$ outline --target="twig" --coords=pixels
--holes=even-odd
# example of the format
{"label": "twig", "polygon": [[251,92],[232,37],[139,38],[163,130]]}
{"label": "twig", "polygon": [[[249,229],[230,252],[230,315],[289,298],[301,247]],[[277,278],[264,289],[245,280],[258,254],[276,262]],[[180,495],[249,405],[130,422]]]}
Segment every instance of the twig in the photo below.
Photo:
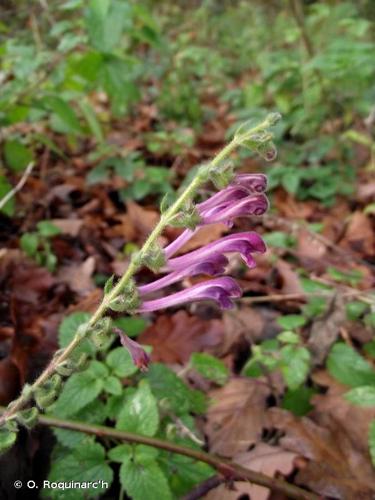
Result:
{"label": "twig", "polygon": [[[68,420],[64,420],[53,417],[45,416],[39,416],[38,422],[41,424],[59,428],[73,430],[100,437],[107,437],[121,441],[146,445],[181,455],[206,463],[214,468],[225,477],[232,480],[247,480],[251,482],[268,488],[272,490],[282,492],[290,498],[301,500],[319,500],[319,496],[315,495],[285,481],[279,479],[273,478],[261,473],[247,469],[233,462],[209,453],[180,445],[153,437],[149,437],[134,433],[117,430],[109,427],[90,424],[82,422]],[[0,407],[0,412],[5,409]]]}
{"label": "twig", "polygon": [[182,500],[198,500],[206,495],[208,492],[217,487],[225,481],[225,478],[215,475],[210,477],[198,485],[182,498]]}
{"label": "twig", "polygon": [[[253,303],[272,302],[282,302],[292,300],[300,301],[304,301],[311,297],[329,297],[338,292],[336,290],[331,292],[327,290],[328,291],[299,293],[283,294],[275,294],[253,297],[242,297],[239,301],[245,303],[249,304]],[[345,297],[356,296],[360,299],[362,299],[367,302],[366,292],[358,290],[350,290],[341,294]],[[334,284],[330,283],[332,286]]]}
{"label": "twig", "polygon": [[29,163],[22,176],[16,186],[3,197],[0,201],[0,210],[4,207],[9,200],[18,192],[20,191],[26,182],[33,169],[35,164],[33,162]]}

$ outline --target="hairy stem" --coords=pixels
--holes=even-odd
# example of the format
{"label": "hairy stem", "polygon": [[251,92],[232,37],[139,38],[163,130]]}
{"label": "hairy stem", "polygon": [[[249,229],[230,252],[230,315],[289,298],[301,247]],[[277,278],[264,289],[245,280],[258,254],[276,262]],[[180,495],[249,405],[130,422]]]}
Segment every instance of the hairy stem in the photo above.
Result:
{"label": "hairy stem", "polygon": [[238,480],[251,482],[285,494],[289,498],[304,500],[317,500],[321,497],[279,479],[273,478],[261,473],[247,469],[238,464],[215,455],[153,437],[149,437],[134,433],[117,430],[110,427],[95,425],[77,421],[65,420],[47,416],[39,416],[39,423],[45,425],[65,429],[73,430],[100,437],[106,437],[126,442],[146,445],[161,449],[197,460],[206,463],[214,468],[222,475],[229,480]]}
{"label": "hairy stem", "polygon": [[[198,171],[198,173],[177,199],[161,217],[158,223],[145,242],[138,255],[139,258],[132,260],[124,274],[110,292],[104,295],[103,300],[91,317],[88,323],[88,327],[85,334],[76,334],[72,341],[68,345],[60,354],[54,357],[42,373],[28,389],[23,391],[19,397],[9,405],[7,409],[0,418],[0,426],[5,424],[7,421],[16,417],[17,412],[24,408],[27,403],[31,400],[37,389],[43,386],[56,371],[56,368],[67,360],[76,348],[88,334],[93,327],[103,318],[109,308],[110,303],[121,294],[139,268],[143,258],[156,242],[158,238],[168,224],[172,217],[178,213],[183,207],[185,203],[193,199],[200,185],[206,181],[206,175]],[[217,167],[223,160],[229,156],[236,147],[244,141],[258,132],[265,130],[274,124],[274,118],[271,114],[262,122],[253,128],[235,136],[215,157],[210,163],[210,167]]]}

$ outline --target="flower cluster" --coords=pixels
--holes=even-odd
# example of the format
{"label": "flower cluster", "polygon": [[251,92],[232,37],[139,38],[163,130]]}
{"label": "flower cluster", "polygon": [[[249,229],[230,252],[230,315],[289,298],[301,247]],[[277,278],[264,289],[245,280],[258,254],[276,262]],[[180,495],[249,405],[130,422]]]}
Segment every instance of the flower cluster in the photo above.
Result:
{"label": "flower cluster", "polygon": [[[223,274],[228,263],[227,254],[238,253],[250,269],[256,265],[252,254],[265,252],[266,248],[262,239],[256,232],[241,232],[222,237],[216,241],[196,250],[178,257],[173,257],[188,240],[203,226],[210,224],[221,222],[231,227],[236,217],[251,215],[262,215],[268,209],[268,201],[264,193],[267,186],[267,177],[261,174],[238,174],[228,186],[196,206],[199,217],[199,225],[194,229],[187,229],[163,250],[166,263],[164,269],[167,273],[162,277],[152,282],[138,287],[138,291],[142,301],[138,312],[148,312],[199,300],[213,300],[223,309],[233,307],[233,299],[241,296],[241,289],[233,278],[225,276],[218,277]],[[213,277],[189,288],[157,299],[145,300],[148,294],[161,290],[172,284],[196,275],[207,275]]]}

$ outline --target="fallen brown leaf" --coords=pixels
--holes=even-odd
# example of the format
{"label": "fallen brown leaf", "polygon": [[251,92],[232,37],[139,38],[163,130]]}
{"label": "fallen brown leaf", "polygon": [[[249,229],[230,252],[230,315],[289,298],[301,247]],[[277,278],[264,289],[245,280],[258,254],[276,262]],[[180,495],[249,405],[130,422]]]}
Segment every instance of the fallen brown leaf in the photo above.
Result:
{"label": "fallen brown leaf", "polygon": [[[298,455],[293,452],[287,451],[279,447],[271,446],[265,443],[258,443],[254,449],[249,452],[246,452],[234,457],[233,461],[241,465],[250,470],[263,473],[268,476],[273,477],[279,473],[285,476],[291,473],[294,468],[294,460]],[[245,498],[249,498],[252,500],[267,500],[271,492],[266,488],[249,482],[241,481],[235,481],[233,487],[230,491],[225,484],[222,484],[205,496],[205,500],[239,500]]]}
{"label": "fallen brown leaf", "polygon": [[[307,417],[299,418],[284,410],[277,408],[271,408],[268,414],[273,427],[285,432],[285,436],[281,439],[279,444],[285,449],[301,455],[308,460],[296,475],[295,482],[306,487],[323,496],[343,500],[351,500],[355,499],[372,500],[375,495],[375,475],[367,452],[366,456],[358,444],[352,432],[348,432],[342,421],[336,419],[331,415],[318,414],[313,420]],[[349,423],[354,427],[357,421],[353,420]]]}
{"label": "fallen brown leaf", "polygon": [[92,280],[92,275],[95,269],[95,258],[91,256],[84,261],[80,264],[73,264],[65,266],[60,267],[57,274],[57,278],[62,282],[68,284],[71,289],[75,292],[81,295],[84,295],[91,291],[94,287],[94,284]]}
{"label": "fallen brown leaf", "polygon": [[242,378],[233,378],[222,388],[213,390],[209,394],[212,404],[207,413],[207,421],[205,427],[205,431],[208,437],[210,451],[226,457],[233,457],[248,450],[250,446],[259,441],[263,429],[267,424],[266,411],[266,398],[270,394],[270,390],[262,379]]}
{"label": "fallen brown leaf", "polygon": [[154,362],[159,361],[172,364],[177,363],[183,364],[188,361],[192,353],[201,351],[214,352],[221,343],[224,335],[222,322],[216,319],[208,320],[203,320],[196,316],[192,316],[182,310],[171,316],[167,315],[162,315],[140,335],[138,339],[141,344],[153,345],[153,349],[151,357]]}

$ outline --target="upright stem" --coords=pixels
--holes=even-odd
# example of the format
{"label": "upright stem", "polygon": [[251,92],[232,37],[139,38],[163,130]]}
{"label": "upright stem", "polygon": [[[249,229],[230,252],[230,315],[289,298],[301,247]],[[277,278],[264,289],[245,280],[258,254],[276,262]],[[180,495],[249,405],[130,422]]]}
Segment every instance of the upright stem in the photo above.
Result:
{"label": "upright stem", "polygon": [[[110,292],[104,295],[102,301],[88,322],[88,327],[86,332],[89,332],[106,313],[111,302],[121,294],[136,272],[139,267],[139,263],[156,241],[173,216],[178,213],[187,201],[193,199],[198,188],[206,180],[204,175],[199,173],[196,176],[178,198],[161,217],[158,223],[147,239],[139,253],[140,260],[132,260],[124,274]],[[78,335],[78,331],[75,336],[60,355],[54,357],[42,373],[28,389],[22,392],[18,399],[14,400],[0,418],[0,426],[5,424],[9,420],[15,418],[17,413],[31,400],[36,390],[42,386],[55,372],[57,367],[67,360],[75,349],[87,335]],[[250,130],[241,134],[235,136],[216,156],[210,163],[211,167],[217,166],[243,141],[260,131],[265,129],[274,124],[270,114],[264,121]]]}

